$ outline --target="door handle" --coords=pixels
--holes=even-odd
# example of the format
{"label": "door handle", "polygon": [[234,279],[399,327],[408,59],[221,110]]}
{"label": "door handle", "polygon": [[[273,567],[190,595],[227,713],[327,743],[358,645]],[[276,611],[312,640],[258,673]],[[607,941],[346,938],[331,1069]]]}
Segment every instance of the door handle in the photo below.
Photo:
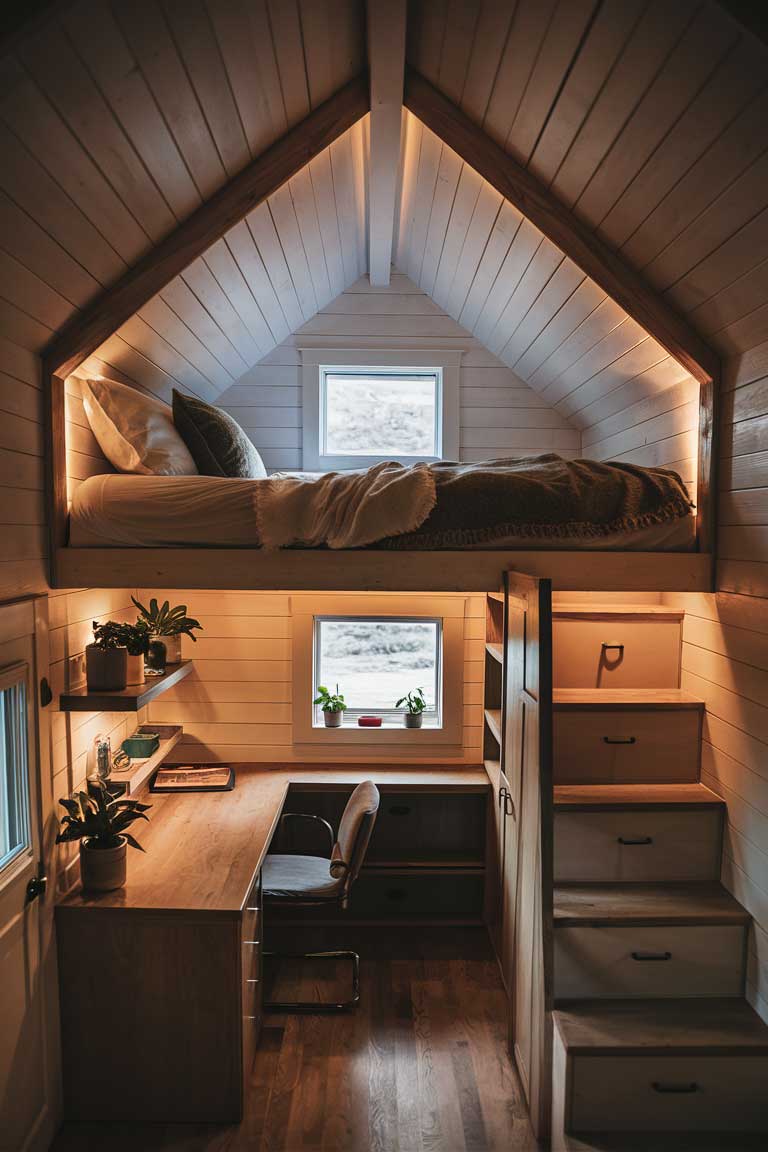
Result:
{"label": "door handle", "polygon": [[603,736],[603,741],[608,745],[634,745],[636,742],[636,737],[632,736],[627,738],[611,738],[607,736]]}
{"label": "door handle", "polygon": [[661,952],[645,951],[633,951],[630,956],[634,961],[645,962],[660,962],[669,961],[672,957],[672,953],[668,951]]}
{"label": "door handle", "polygon": [[616,839],[618,843],[625,846],[644,846],[653,844],[653,839],[651,836],[639,837],[626,837],[620,836]]}
{"label": "door handle", "polygon": [[44,875],[31,878],[26,887],[26,903],[28,904],[44,894],[47,886],[47,877]]}
{"label": "door handle", "polygon": [[505,789],[504,806],[504,815],[510,815],[515,819],[515,813],[514,804],[511,795],[508,790]]}

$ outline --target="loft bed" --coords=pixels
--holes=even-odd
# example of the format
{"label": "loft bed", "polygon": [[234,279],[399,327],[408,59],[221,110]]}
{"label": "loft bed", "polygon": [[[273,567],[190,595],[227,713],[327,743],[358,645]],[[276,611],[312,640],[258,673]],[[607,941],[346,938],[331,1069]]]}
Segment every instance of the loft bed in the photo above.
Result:
{"label": "loft bed", "polygon": [[[670,547],[669,543],[658,543],[652,531],[630,543],[617,536],[618,545],[632,550],[618,551],[610,541],[601,549],[505,547],[440,550],[383,550],[378,547],[347,549],[291,548],[268,552],[257,546],[197,546],[188,541],[172,546],[95,546],[78,524],[81,547],[70,544],[67,463],[66,381],[53,373],[48,381],[50,446],[48,487],[51,547],[51,588],[145,586],[216,589],[352,591],[497,591],[503,571],[516,570],[551,579],[553,589],[565,591],[706,591],[712,588],[712,572],[710,482],[707,467],[713,458],[711,413],[704,400],[706,389],[702,389],[695,540],[685,539],[685,532],[670,544],[681,551],[642,551],[643,539],[649,540],[648,547]],[[104,460],[103,473],[113,471]]]}

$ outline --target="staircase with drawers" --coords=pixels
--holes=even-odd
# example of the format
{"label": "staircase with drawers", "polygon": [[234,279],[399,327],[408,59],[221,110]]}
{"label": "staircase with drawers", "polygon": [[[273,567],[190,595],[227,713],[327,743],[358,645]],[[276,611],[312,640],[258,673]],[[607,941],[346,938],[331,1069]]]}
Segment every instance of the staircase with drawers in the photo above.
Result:
{"label": "staircase with drawers", "polygon": [[734,1134],[768,1131],[768,1029],[744,1000],[746,948],[750,916],[719,882],[725,807],[722,800],[698,781],[704,703],[679,689],[682,612],[662,607],[556,605],[553,610],[554,933],[554,1004],[552,1146],[555,1152],[586,1152],[590,1149],[689,1147],[746,1147],[766,1138]]}

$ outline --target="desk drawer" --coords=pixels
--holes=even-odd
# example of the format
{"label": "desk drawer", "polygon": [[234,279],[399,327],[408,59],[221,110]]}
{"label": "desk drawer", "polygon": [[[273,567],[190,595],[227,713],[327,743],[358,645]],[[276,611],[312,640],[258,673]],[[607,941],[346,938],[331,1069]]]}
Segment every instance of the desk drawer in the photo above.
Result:
{"label": "desk drawer", "polygon": [[680,681],[681,628],[679,619],[661,620],[634,620],[615,615],[602,619],[558,618],[556,611],[553,621],[553,683],[556,688],[678,688]]}
{"label": "desk drawer", "polygon": [[561,999],[640,997],[739,996],[743,991],[745,931],[742,926],[663,926],[571,927],[556,928],[554,946],[555,996]]}
{"label": "desk drawer", "polygon": [[720,870],[722,813],[719,808],[675,811],[631,809],[624,811],[594,812],[556,812],[554,819],[554,878],[556,882],[616,882],[701,881],[717,879]]}
{"label": "desk drawer", "polygon": [[565,1128],[572,1132],[623,1130],[644,1131],[767,1131],[768,1127],[765,1087],[768,1082],[768,1057],[762,1056],[574,1056],[569,1114]]}
{"label": "desk drawer", "polygon": [[699,773],[701,713],[699,709],[607,709],[554,711],[554,783],[631,783],[698,782]]}
{"label": "desk drawer", "polygon": [[465,873],[449,870],[442,871],[427,869],[417,872],[365,868],[353,888],[349,915],[358,920],[410,920],[423,921],[440,920],[477,923],[483,918],[484,876],[482,872]]}

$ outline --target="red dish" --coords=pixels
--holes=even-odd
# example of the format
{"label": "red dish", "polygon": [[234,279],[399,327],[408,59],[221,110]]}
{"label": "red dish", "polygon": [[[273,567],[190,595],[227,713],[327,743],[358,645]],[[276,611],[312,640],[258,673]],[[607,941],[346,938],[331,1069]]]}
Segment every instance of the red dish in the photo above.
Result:
{"label": "red dish", "polygon": [[362,716],[358,718],[358,726],[363,727],[381,727],[383,718],[375,716]]}

